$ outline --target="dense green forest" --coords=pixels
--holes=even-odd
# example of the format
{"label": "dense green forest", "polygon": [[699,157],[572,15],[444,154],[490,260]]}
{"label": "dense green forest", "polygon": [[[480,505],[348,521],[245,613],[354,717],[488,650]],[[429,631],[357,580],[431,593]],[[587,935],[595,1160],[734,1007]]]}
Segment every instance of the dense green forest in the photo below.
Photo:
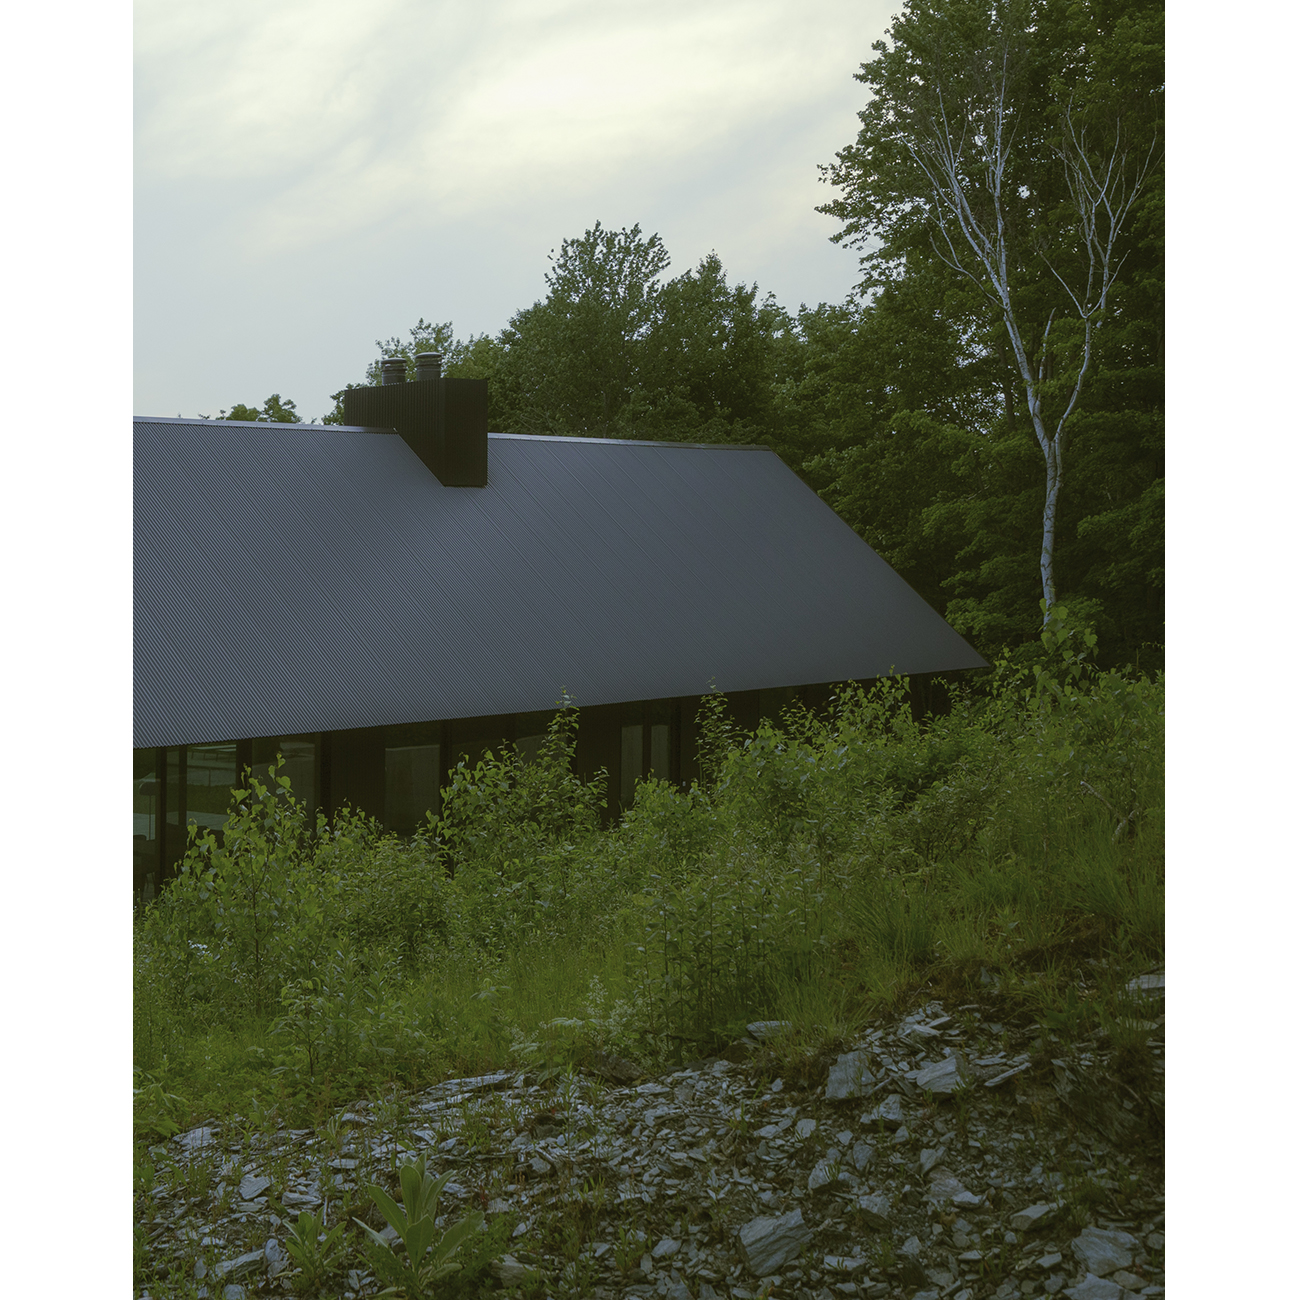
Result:
{"label": "dense green forest", "polygon": [[[733,283],[715,253],[674,277],[662,239],[639,229],[592,227],[551,254],[545,298],[518,311],[498,334],[458,336],[452,322],[419,322],[404,336],[389,337],[359,382],[378,383],[380,359],[426,351],[441,351],[447,375],[490,379],[490,427],[503,432],[765,444],[773,448],[942,614],[986,654],[1034,642],[1044,600],[1063,599],[1098,628],[1102,663],[1161,666],[1163,637],[1163,8],[1156,3],[946,0],[909,4],[857,76],[869,93],[857,137],[822,168],[838,239],[861,250],[861,283],[847,302],[788,310],[754,284]],[[228,418],[297,419],[294,404],[274,395],[261,410],[236,406]],[[341,393],[326,422],[342,422]]]}

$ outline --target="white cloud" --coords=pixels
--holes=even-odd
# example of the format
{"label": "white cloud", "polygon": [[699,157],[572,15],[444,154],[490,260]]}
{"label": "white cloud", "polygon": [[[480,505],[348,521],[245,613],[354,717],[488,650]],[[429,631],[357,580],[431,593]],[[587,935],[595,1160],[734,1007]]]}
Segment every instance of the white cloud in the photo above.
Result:
{"label": "white cloud", "polygon": [[885,28],[896,0],[462,0],[226,0],[210,7],[142,0],[136,6],[136,306],[137,410],[197,413],[278,389],[312,414],[327,408],[326,394],[363,371],[373,337],[405,330],[419,315],[493,333],[544,290],[545,252],[599,220],[661,232],[678,273],[715,248],[733,280],[757,281],[789,306],[842,296],[855,278],[855,258],[826,242],[836,225],[812,210],[829,196],[815,170],[852,138],[865,91],[851,76]]}
{"label": "white cloud", "polygon": [[272,7],[236,2],[212,10],[143,3],[137,20],[140,99],[137,170],[146,185],[197,181],[239,202],[244,236],[266,254],[415,213],[455,218],[551,189],[594,189],[630,172],[661,171],[755,133],[778,133],[789,114],[852,91],[840,33],[861,27],[862,6],[840,0],[646,4],[502,0],[470,6],[401,0],[380,4],[282,2]]}

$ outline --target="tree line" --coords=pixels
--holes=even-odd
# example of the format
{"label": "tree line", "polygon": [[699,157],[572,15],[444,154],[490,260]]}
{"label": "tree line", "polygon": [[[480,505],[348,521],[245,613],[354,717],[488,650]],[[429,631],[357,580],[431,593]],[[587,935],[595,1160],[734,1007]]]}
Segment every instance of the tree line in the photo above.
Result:
{"label": "tree line", "polygon": [[[911,0],[856,76],[870,92],[855,139],[821,170],[834,195],[819,209],[841,222],[834,238],[860,250],[861,282],[845,302],[789,311],[755,284],[733,283],[715,252],[675,278],[659,235],[596,225],[551,252],[546,297],[517,312],[497,335],[457,335],[452,322],[418,322],[406,336],[381,341],[363,382],[378,383],[381,360],[426,351],[441,352],[446,375],[489,379],[490,428],[518,433],[769,445],[961,632],[987,653],[1035,641],[1045,613],[1058,599],[1097,627],[1104,661],[1161,667],[1163,632],[1163,8],[1144,0]],[[259,411],[237,406],[226,418],[298,419],[277,393]],[[341,390],[325,423],[341,423]]]}

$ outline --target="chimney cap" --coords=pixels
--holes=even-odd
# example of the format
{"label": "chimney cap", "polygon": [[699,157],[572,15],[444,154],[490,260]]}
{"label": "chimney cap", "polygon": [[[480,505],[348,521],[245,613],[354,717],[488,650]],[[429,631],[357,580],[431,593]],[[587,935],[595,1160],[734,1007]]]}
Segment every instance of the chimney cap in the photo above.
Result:
{"label": "chimney cap", "polygon": [[381,366],[382,381],[383,385],[398,383],[404,383],[406,379],[406,359],[401,357],[390,357],[383,359]]}
{"label": "chimney cap", "polygon": [[442,353],[429,351],[417,353],[415,360],[415,377],[417,381],[437,380],[441,378]]}

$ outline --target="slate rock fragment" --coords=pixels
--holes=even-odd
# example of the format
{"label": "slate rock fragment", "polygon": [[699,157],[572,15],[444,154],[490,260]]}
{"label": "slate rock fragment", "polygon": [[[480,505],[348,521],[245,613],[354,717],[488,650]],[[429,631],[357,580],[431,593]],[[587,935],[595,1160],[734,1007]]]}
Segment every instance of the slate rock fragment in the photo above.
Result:
{"label": "slate rock fragment", "polygon": [[499,1260],[493,1261],[490,1267],[492,1273],[502,1285],[508,1287],[522,1284],[530,1271],[526,1266],[522,1264],[512,1255],[506,1254]]}
{"label": "slate rock fragment", "polygon": [[1133,1261],[1133,1250],[1139,1248],[1138,1240],[1127,1232],[1116,1229],[1100,1229],[1087,1226],[1071,1243],[1071,1251],[1089,1273],[1102,1277],[1119,1269],[1126,1269]]}
{"label": "slate rock fragment", "polygon": [[871,1194],[859,1198],[855,1204],[862,1217],[869,1226],[881,1230],[887,1229],[890,1223],[891,1211],[889,1200],[886,1196],[879,1194]]}
{"label": "slate rock fragment", "polygon": [[778,1217],[764,1216],[753,1219],[740,1230],[738,1237],[739,1251],[746,1265],[756,1277],[770,1276],[796,1257],[812,1238],[811,1228],[803,1221],[801,1209],[796,1209]]}
{"label": "slate rock fragment", "polygon": [[184,1152],[188,1154],[213,1145],[215,1140],[215,1131],[211,1126],[198,1127],[178,1136],[174,1139]]}
{"label": "slate rock fragment", "polygon": [[271,1185],[271,1178],[249,1174],[244,1176],[239,1185],[240,1196],[246,1201],[252,1201],[264,1194]]}
{"label": "slate rock fragment", "polygon": [[864,1114],[860,1122],[864,1125],[880,1123],[889,1128],[897,1129],[905,1123],[902,1105],[903,1099],[900,1094],[895,1093],[889,1095],[885,1100]]}
{"label": "slate rock fragment", "polygon": [[260,1250],[242,1254],[234,1259],[218,1262],[213,1269],[213,1274],[217,1279],[228,1278],[235,1278],[247,1275],[260,1267],[265,1261],[265,1252]]}
{"label": "slate rock fragment", "polygon": [[1024,1208],[1011,1216],[1010,1226],[1013,1231],[1028,1231],[1051,1222],[1058,1212],[1058,1205],[1050,1203],[1038,1203]]}
{"label": "slate rock fragment", "polygon": [[1071,1300],[1127,1300],[1133,1293],[1114,1282],[1102,1278],[1089,1272],[1080,1283],[1064,1289],[1064,1294]]}
{"label": "slate rock fragment", "polygon": [[969,1076],[963,1060],[958,1053],[941,1061],[925,1066],[919,1070],[915,1078],[915,1085],[922,1090],[938,1096],[948,1096],[964,1087],[969,1081]]}
{"label": "slate rock fragment", "polygon": [[851,1154],[851,1160],[854,1168],[860,1173],[870,1166],[875,1154],[875,1146],[870,1143],[860,1141],[854,1144]]}
{"label": "slate rock fragment", "polygon": [[853,1051],[839,1056],[837,1061],[830,1069],[825,1093],[826,1099],[831,1101],[844,1100],[865,1095],[875,1083],[875,1078],[868,1069],[865,1051]]}

